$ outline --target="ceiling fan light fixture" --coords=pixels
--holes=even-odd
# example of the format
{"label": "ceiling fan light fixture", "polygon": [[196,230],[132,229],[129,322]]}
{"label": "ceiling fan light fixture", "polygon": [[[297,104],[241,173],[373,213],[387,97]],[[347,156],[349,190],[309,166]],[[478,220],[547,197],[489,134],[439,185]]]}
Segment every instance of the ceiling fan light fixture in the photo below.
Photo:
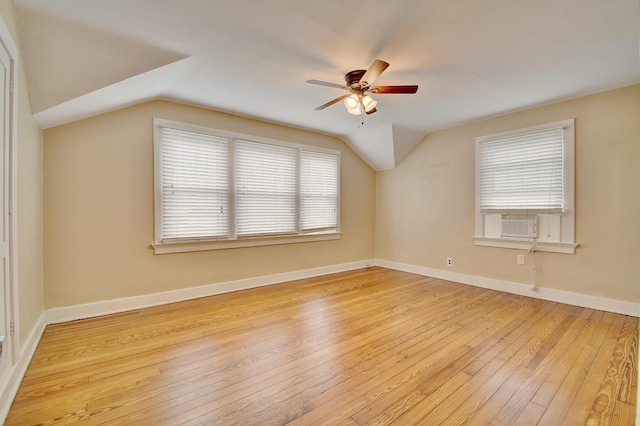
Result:
{"label": "ceiling fan light fixture", "polygon": [[357,95],[353,94],[345,98],[344,103],[345,107],[349,110],[357,110],[359,106],[360,101]]}
{"label": "ceiling fan light fixture", "polygon": [[356,115],[360,115],[361,113],[360,107],[361,103],[361,96],[355,93],[354,93],[344,99],[344,104],[350,114]]}
{"label": "ceiling fan light fixture", "polygon": [[374,110],[378,102],[366,94],[362,99],[362,105],[365,111],[366,112],[370,112]]}
{"label": "ceiling fan light fixture", "polygon": [[360,106],[356,106],[356,108],[347,108],[347,110],[350,114],[357,115],[361,115],[361,111],[359,107]]}

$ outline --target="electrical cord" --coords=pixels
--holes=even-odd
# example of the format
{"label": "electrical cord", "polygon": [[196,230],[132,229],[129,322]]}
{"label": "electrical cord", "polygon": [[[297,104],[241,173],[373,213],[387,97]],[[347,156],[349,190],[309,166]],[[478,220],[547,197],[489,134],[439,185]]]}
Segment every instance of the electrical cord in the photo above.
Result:
{"label": "electrical cord", "polygon": [[531,291],[535,291],[537,287],[537,283],[538,279],[537,274],[537,264],[535,256],[535,252],[537,248],[535,239],[532,245],[528,251],[530,255],[532,266],[533,275],[533,279],[532,283],[530,287]]}

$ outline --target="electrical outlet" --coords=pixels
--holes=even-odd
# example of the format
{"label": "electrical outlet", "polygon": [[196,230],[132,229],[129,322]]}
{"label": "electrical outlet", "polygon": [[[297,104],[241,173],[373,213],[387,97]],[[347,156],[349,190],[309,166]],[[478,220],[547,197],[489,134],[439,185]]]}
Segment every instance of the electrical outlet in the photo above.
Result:
{"label": "electrical outlet", "polygon": [[518,255],[517,258],[517,263],[520,265],[524,265],[525,263],[525,256],[523,255]]}
{"label": "electrical outlet", "polygon": [[447,266],[452,266],[453,264],[453,258],[451,257],[447,257],[446,262]]}

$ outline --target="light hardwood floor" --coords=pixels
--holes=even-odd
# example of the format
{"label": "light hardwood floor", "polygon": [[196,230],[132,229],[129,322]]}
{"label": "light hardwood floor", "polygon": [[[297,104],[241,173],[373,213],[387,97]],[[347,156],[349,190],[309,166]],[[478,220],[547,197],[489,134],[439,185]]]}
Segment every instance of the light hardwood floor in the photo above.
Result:
{"label": "light hardwood floor", "polygon": [[368,425],[387,424],[410,425],[488,424],[503,425],[633,425],[637,400],[638,318],[532,299],[381,268],[370,268],[47,327],[7,418],[6,425],[65,424],[81,421],[87,424],[184,425],[255,425]]}

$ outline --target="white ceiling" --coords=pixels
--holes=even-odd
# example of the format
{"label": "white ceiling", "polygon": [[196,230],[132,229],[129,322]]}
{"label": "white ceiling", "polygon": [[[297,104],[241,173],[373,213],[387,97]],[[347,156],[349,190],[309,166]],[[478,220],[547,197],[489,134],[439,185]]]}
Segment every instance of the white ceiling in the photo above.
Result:
{"label": "white ceiling", "polygon": [[[249,0],[14,0],[18,10],[19,28],[31,104],[37,121],[46,128],[152,99],[170,99],[227,112],[339,136],[376,170],[393,169],[429,132],[494,115],[610,89],[640,83],[640,13],[638,0]],[[343,84],[346,71],[367,68],[376,57],[392,64],[377,80],[376,85],[419,84],[417,95],[377,94],[378,112],[359,120],[338,103],[320,112],[313,108],[345,93],[340,89],[307,84],[308,78]]]}

